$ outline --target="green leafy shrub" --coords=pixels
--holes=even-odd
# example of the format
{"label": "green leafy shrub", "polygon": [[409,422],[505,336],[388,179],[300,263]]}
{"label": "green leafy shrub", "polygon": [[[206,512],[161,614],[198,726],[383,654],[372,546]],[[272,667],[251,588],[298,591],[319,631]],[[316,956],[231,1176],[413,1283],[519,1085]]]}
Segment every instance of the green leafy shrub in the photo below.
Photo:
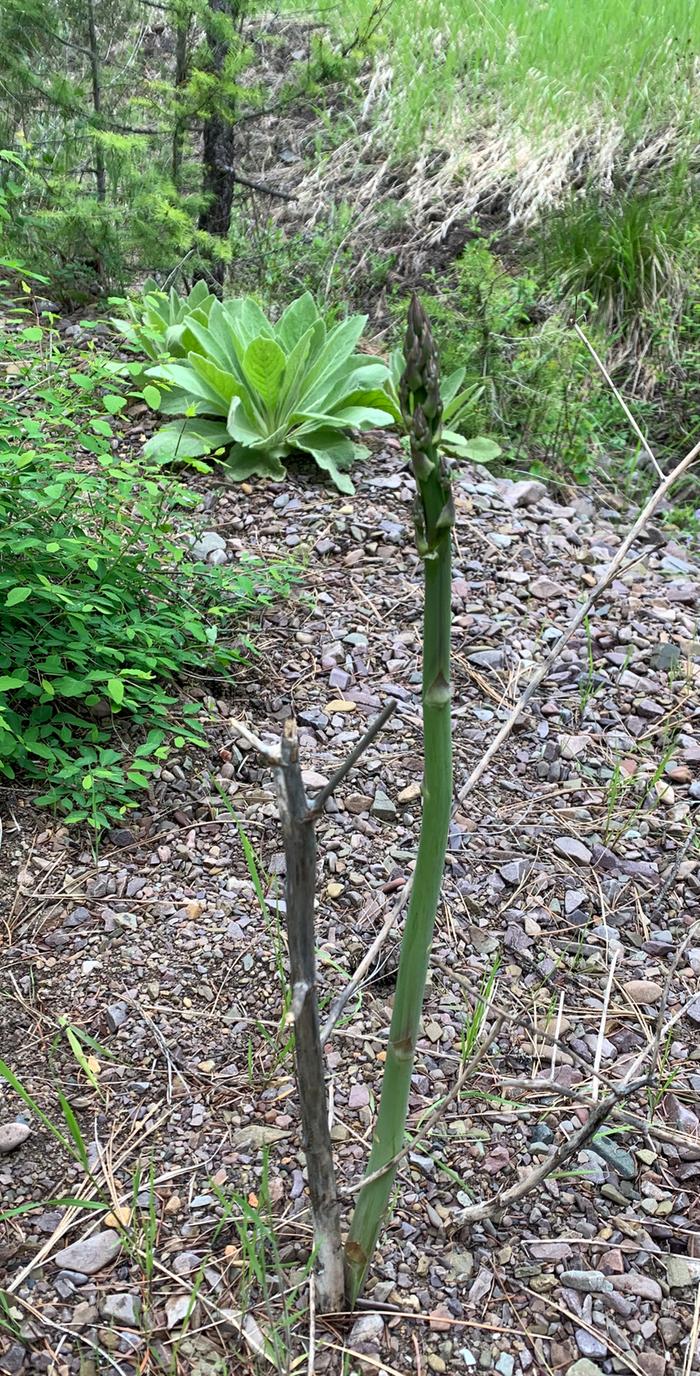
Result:
{"label": "green leafy shrub", "polygon": [[87,350],[78,369],[58,349],[50,333],[30,324],[4,348],[10,373],[20,385],[27,374],[33,376],[32,413],[23,410],[24,387],[17,386],[17,403],[7,402],[0,425],[0,775],[11,780],[22,774],[37,781],[39,803],[52,806],[72,822],[88,821],[98,829],[112,823],[131,807],[173,745],[204,745],[196,705],[182,697],[181,686],[188,676],[228,669],[253,649],[244,629],[254,612],[290,587],[291,569],[243,559],[237,566],[212,567],[194,563],[177,531],[177,515],[199,501],[170,475],[165,483],[157,464],[115,455],[109,410],[123,399],[107,393],[108,413],[94,415],[94,403],[103,386],[103,359]]}
{"label": "green leafy shrub", "polygon": [[672,460],[679,448],[690,447],[697,437],[700,414],[700,219],[688,185],[693,183],[689,173],[686,184],[679,185],[677,175],[663,191],[638,191],[603,199],[576,200],[550,217],[543,229],[539,251],[543,270],[549,273],[553,291],[588,322],[587,328],[606,331],[606,363],[615,381],[635,402],[635,412],[660,462]]}
{"label": "green leafy shrub", "polygon": [[588,196],[574,200],[549,218],[542,231],[543,266],[562,294],[570,298],[583,296],[592,302],[606,331],[627,336],[626,343],[630,350],[639,344],[639,335],[649,331],[662,300],[678,314],[682,306],[684,292],[681,265],[687,241],[689,219],[687,197],[679,192],[675,195],[646,191],[602,198]]}
{"label": "green leafy shrub", "polygon": [[309,292],[290,305],[274,326],[250,297],[212,303],[207,325],[190,316],[180,340],[188,355],[182,362],[166,363],[148,370],[150,376],[172,388],[161,400],[161,410],[187,418],[164,426],[146,445],[146,456],[162,458],[192,458],[225,448],[229,471],[236,481],[255,474],[281,480],[286,475],[282,460],[299,451],[310,455],[344,493],[355,491],[346,470],[369,451],[351,440],[346,432],[392,424],[392,410],[384,387],[390,372],[382,361],[355,351],[367,320],[365,315],[352,316],[328,330]]}
{"label": "green leafy shrub", "polygon": [[[585,482],[602,450],[603,441],[619,424],[609,396],[594,369],[580,340],[532,274],[511,275],[485,240],[476,239],[467,246],[449,278],[436,281],[430,303],[431,319],[440,338],[445,371],[464,370],[460,384],[469,394],[468,405],[450,424],[470,441],[479,434],[490,434],[503,450],[502,460],[538,471],[561,471]],[[404,300],[396,300],[396,316],[405,311]]]}

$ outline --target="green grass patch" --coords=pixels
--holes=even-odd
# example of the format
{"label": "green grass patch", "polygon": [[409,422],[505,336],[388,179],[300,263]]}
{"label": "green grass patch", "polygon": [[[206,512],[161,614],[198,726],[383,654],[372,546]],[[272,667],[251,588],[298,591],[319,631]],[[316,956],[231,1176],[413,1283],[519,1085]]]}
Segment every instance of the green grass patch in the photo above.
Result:
{"label": "green grass patch", "polygon": [[[387,9],[372,41],[385,66],[384,87],[390,99],[382,105],[390,120],[390,135],[398,150],[410,156],[426,141],[454,147],[454,141],[502,137],[510,129],[512,147],[536,157],[538,150],[564,143],[579,149],[591,140],[603,171],[617,159],[621,143],[629,150],[639,143],[636,155],[641,167],[652,150],[646,141],[664,129],[679,150],[693,147],[700,124],[695,88],[694,66],[700,41],[700,10],[682,0],[638,0],[634,3],[607,3],[603,0],[552,0],[538,5],[526,0],[424,0],[418,16],[410,0],[395,0]],[[353,0],[339,9],[337,21],[345,37],[365,31],[375,0]]]}

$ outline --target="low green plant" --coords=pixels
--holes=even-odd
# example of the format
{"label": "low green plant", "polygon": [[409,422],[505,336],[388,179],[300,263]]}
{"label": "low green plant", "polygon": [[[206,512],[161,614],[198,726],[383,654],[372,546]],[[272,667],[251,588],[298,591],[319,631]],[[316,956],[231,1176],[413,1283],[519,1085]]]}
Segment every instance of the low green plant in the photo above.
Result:
{"label": "low green plant", "polygon": [[159,459],[190,458],[225,450],[227,470],[237,482],[255,474],[281,481],[285,475],[283,460],[297,451],[310,455],[344,493],[355,491],[346,470],[369,451],[349,438],[348,432],[392,424],[393,415],[384,386],[389,374],[383,361],[355,351],[367,320],[363,314],[350,317],[328,330],[310,293],[305,293],[288,307],[274,326],[251,297],[212,303],[207,326],[190,316],[182,338],[187,359],[149,369],[149,376],[173,389],[161,399],[160,410],[186,417],[163,427],[146,445],[146,457]]}
{"label": "low green plant", "polygon": [[590,195],[573,200],[547,220],[542,235],[542,251],[547,275],[556,280],[563,295],[593,303],[607,332],[625,335],[628,348],[639,346],[639,336],[649,330],[662,302],[671,303],[675,316],[681,311],[684,293],[681,266],[688,235],[689,209],[687,198],[677,186],[674,193],[654,191],[628,192],[604,198]]}
{"label": "low green plant", "polygon": [[[481,464],[492,462],[501,455],[501,447],[487,436],[476,435],[467,439],[461,430],[471,428],[471,420],[477,413],[477,405],[484,386],[474,382],[463,388],[467,370],[463,366],[455,369],[440,383],[443,423],[441,435],[441,448],[450,455]],[[402,349],[395,349],[390,355],[390,379],[387,389],[396,409],[396,418],[400,420],[399,399],[399,387],[405,364]]]}
{"label": "low green plant", "polygon": [[[290,568],[243,559],[236,568],[195,564],[176,528],[177,516],[196,507],[198,499],[169,475],[165,482],[157,463],[121,457],[111,448],[114,435],[110,414],[125,404],[124,398],[102,389],[113,377],[98,354],[86,352],[78,366],[59,349],[51,332],[33,324],[18,329],[5,350],[16,383],[31,375],[30,404],[20,384],[16,403],[8,403],[0,419],[0,776],[9,781],[22,775],[37,782],[37,803],[53,807],[70,822],[87,822],[99,831],[132,809],[172,747],[205,745],[198,719],[200,707],[182,695],[182,681],[239,662],[252,648],[243,626],[247,617],[289,586]],[[34,373],[25,373],[28,354]],[[103,414],[93,414],[96,397]]]}
{"label": "low green plant", "polygon": [[[430,314],[443,342],[446,383],[461,369],[459,388],[466,396],[458,415],[448,415],[449,429],[458,431],[472,449],[475,437],[487,435],[501,448],[501,461],[544,474],[560,471],[586,482],[602,453],[602,441],[620,427],[600,378],[591,367],[586,350],[533,272],[511,273],[485,238],[475,238],[466,248],[450,273],[434,280]],[[401,318],[406,304],[398,297],[392,309]]]}
{"label": "low green plant", "polygon": [[[269,1149],[263,1148],[260,1180],[254,1193],[245,1194],[226,1190],[211,1179],[208,1184],[220,1204],[221,1215],[214,1229],[212,1240],[213,1245],[224,1230],[234,1230],[239,1252],[238,1263],[237,1301],[244,1318],[240,1332],[248,1348],[278,1372],[290,1374],[298,1369],[298,1362],[294,1360],[296,1331],[299,1317],[299,1301],[312,1264],[312,1257],[302,1266],[283,1257],[270,1191],[269,1166]],[[258,1313],[261,1323],[252,1320],[253,1311]]]}
{"label": "low green plant", "polygon": [[133,348],[145,353],[152,361],[160,361],[166,357],[185,358],[187,353],[187,324],[191,317],[206,326],[215,297],[208,289],[203,279],[197,282],[186,297],[179,295],[172,286],[168,292],[159,288],[156,280],[150,279],[145,283],[142,296],[119,301],[126,311],[126,318],[112,318],[111,323]]}

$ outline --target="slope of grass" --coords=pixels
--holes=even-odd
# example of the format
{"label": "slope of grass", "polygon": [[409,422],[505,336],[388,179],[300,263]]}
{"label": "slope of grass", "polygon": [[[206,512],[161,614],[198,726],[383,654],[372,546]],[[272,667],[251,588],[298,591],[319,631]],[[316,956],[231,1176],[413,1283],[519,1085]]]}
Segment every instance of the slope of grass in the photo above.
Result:
{"label": "slope of grass", "polygon": [[[543,122],[620,123],[634,140],[659,118],[699,128],[694,67],[700,45],[700,9],[681,0],[611,0],[550,0],[533,4],[531,0],[422,0],[418,14],[409,0],[394,0],[377,31],[377,41],[389,56],[402,97],[397,115],[397,132],[409,147],[429,131],[440,130],[445,115],[467,126],[477,117],[484,98],[499,97],[530,126]],[[374,0],[353,0],[342,7],[344,26],[364,31]]]}
{"label": "slope of grass", "polygon": [[[692,159],[700,131],[696,68],[700,46],[700,8],[681,0],[492,0],[422,0],[417,11],[411,0],[385,0],[383,18],[373,37],[375,69],[370,99],[382,124],[382,136],[399,155],[410,156],[430,146],[447,150],[452,172],[487,190],[490,171],[494,189],[510,183],[513,214],[526,214],[555,201],[566,183],[585,172],[604,187],[613,175],[642,176],[647,167]],[[345,42],[366,32],[377,0],[350,0],[337,11]]]}

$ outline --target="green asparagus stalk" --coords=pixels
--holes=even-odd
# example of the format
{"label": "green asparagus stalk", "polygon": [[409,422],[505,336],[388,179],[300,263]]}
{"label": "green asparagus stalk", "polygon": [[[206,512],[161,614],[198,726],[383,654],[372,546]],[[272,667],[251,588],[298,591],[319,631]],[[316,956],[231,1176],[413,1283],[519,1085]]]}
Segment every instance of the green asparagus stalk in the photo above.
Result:
{"label": "green asparagus stalk", "polygon": [[359,1194],[346,1245],[346,1289],[351,1305],[360,1294],[392,1192],[397,1166],[391,1164],[404,1142],[412,1072],[445,859],[452,798],[451,717],[450,713],[451,539],[455,515],[447,460],[440,454],[441,406],[438,357],[424,309],[414,295],[409,310],[400,393],[402,415],[410,441],[412,465],[417,487],[415,522],[417,546],[424,563],[424,632],[422,689],[424,744],[423,815],[413,887],[403,937],[380,1103],[365,1180]]}

